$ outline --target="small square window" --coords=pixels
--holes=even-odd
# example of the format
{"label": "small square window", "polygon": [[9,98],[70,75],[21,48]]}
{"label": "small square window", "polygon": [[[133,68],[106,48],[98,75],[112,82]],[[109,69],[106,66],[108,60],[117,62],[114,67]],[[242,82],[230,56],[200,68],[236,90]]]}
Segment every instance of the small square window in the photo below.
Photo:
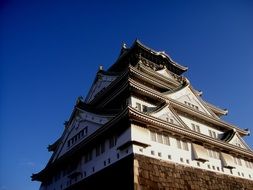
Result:
{"label": "small square window", "polygon": [[136,103],[136,109],[139,111],[141,111],[141,104],[140,103]]}
{"label": "small square window", "polygon": [[152,149],[151,154],[151,155],[155,155],[155,153]]}
{"label": "small square window", "polygon": [[142,110],[143,112],[147,112],[148,111],[148,107],[146,105],[142,105]]}
{"label": "small square window", "polygon": [[141,148],[138,150],[141,152],[143,152],[143,149]]}
{"label": "small square window", "polygon": [[215,166],[212,166],[212,169],[215,170]]}
{"label": "small square window", "polygon": [[211,168],[209,164],[207,165],[209,169]]}
{"label": "small square window", "polygon": [[221,168],[217,167],[217,170],[220,171],[220,169]]}
{"label": "small square window", "polygon": [[200,164],[201,163],[197,162],[197,166],[200,166]]}
{"label": "small square window", "polygon": [[189,164],[189,159],[186,159],[186,163]]}
{"label": "small square window", "polygon": [[172,160],[171,159],[171,155],[168,155],[168,159]]}
{"label": "small square window", "polygon": [[161,157],[162,155],[162,153],[160,152],[158,152],[158,156]]}
{"label": "small square window", "polygon": [[180,158],[180,161],[183,162],[184,162],[183,158]]}

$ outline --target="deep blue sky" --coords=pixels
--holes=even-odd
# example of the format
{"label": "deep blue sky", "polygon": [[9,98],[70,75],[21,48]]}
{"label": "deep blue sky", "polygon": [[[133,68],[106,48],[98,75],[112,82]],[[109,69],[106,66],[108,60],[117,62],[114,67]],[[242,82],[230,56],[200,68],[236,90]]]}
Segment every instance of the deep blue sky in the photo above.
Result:
{"label": "deep blue sky", "polygon": [[[0,6],[0,83],[1,87],[0,96],[0,190],[31,190],[39,188],[39,182],[30,182],[30,175],[39,171],[44,167],[50,156],[46,149],[47,145],[55,141],[60,135],[63,130],[63,122],[69,118],[77,97],[81,95],[85,96],[93,80],[98,67],[102,64],[106,69],[116,60],[122,43],[126,42],[129,47],[136,38],[153,49],[164,50],[176,61],[189,67],[189,71],[185,75],[189,77],[194,87],[203,91],[203,97],[218,106],[229,109],[229,115],[223,119],[242,128],[249,128],[253,131],[252,121],[253,95],[253,1],[248,0],[186,1],[179,0],[163,1],[124,1],[120,2],[76,1],[52,1],[14,1],[2,0]],[[246,137],[246,141],[252,146],[253,142],[253,136]]]}

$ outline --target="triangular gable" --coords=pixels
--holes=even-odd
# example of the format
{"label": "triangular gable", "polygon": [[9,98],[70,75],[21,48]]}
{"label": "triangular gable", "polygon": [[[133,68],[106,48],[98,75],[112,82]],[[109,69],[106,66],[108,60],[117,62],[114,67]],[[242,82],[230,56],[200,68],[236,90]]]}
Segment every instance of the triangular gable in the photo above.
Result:
{"label": "triangular gable", "polygon": [[66,127],[61,139],[61,142],[54,153],[54,154],[51,160],[54,161],[63,155],[77,145],[84,140],[102,126],[109,121],[112,117],[113,116],[103,116],[95,114],[85,111],[80,111],[79,109],[79,112],[75,114],[75,115],[68,125]]}
{"label": "triangular gable", "polygon": [[178,101],[193,109],[197,110],[209,115],[213,115],[209,109],[205,107],[202,103],[199,96],[198,98],[192,91],[188,85],[180,90],[170,94],[163,94],[166,96],[170,98]]}
{"label": "triangular gable", "polygon": [[103,75],[102,73],[98,73],[87,96],[85,102],[86,100],[86,104],[87,103],[93,100],[96,95],[101,91],[111,84],[117,77],[118,76]]}
{"label": "triangular gable", "polygon": [[237,132],[236,132],[232,139],[227,143],[232,144],[245,149],[250,150],[252,150],[250,148],[243,139],[239,136]]}
{"label": "triangular gable", "polygon": [[150,115],[163,120],[168,122],[171,123],[184,127],[185,127],[187,126],[181,123],[183,123],[182,121],[172,109],[171,107],[170,109],[168,105],[166,105],[164,106],[156,111],[155,111],[151,113],[150,114]]}

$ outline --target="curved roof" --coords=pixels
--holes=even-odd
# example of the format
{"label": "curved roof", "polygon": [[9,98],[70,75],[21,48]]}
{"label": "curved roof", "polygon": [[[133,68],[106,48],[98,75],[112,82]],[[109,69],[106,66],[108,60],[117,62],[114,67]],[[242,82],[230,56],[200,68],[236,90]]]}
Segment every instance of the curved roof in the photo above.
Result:
{"label": "curved roof", "polygon": [[[160,61],[159,62],[159,64],[163,65],[170,69],[170,70],[176,74],[180,75],[184,72],[187,71],[188,68],[179,64],[173,60],[172,59],[170,56],[163,51],[157,51],[150,48],[145,45],[138,40],[135,40],[133,44],[130,48],[126,48],[125,44],[123,47],[122,47],[120,55],[116,61],[108,70],[109,71],[113,71],[121,69],[125,67],[126,67],[125,62],[122,61],[126,56],[131,57],[130,54],[134,54],[137,56],[132,56],[136,58],[142,53],[140,52],[144,52],[149,55],[149,58],[152,57],[156,60]],[[143,54],[140,56],[144,56]]]}

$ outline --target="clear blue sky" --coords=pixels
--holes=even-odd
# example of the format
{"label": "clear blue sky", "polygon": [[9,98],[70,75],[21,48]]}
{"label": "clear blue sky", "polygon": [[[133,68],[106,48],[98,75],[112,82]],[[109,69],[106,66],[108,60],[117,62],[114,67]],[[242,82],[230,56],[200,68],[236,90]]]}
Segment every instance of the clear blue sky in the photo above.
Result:
{"label": "clear blue sky", "polygon": [[[242,128],[249,128],[253,131],[252,117],[253,95],[253,1],[249,0],[185,1],[180,0],[162,1],[124,1],[120,2],[78,1],[25,1],[16,1],[1,0],[0,5],[0,128],[0,190],[31,190],[39,188],[39,183],[30,181],[31,174],[40,171],[46,164],[50,156],[46,149],[47,145],[55,141],[63,130],[63,122],[69,118],[77,96],[86,95],[97,70],[100,64],[107,68],[116,60],[119,53],[121,44],[125,41],[129,46],[137,38],[147,45],[158,50],[164,50],[176,61],[190,68],[186,75],[190,79],[194,87],[203,91],[203,97],[218,106],[229,109],[229,115],[223,119]],[[252,146],[253,142],[253,136],[246,137],[246,141]]]}

